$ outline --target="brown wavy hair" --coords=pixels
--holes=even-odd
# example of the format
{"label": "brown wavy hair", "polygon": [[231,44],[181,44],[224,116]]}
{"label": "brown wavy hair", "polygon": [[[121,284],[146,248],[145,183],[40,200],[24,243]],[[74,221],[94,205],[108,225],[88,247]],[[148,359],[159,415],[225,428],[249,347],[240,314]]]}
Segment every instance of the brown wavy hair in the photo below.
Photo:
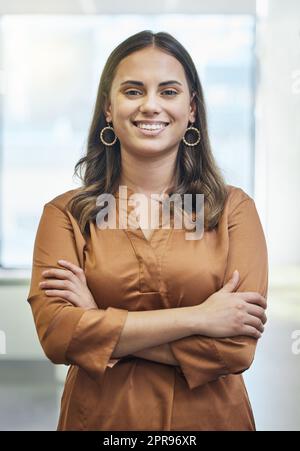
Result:
{"label": "brown wavy hair", "polygon": [[[106,126],[105,108],[110,95],[111,86],[119,63],[127,56],[141,49],[148,47],[157,48],[175,57],[183,66],[187,80],[190,95],[194,94],[194,101],[196,105],[196,114],[193,126],[199,129],[201,138],[200,143],[193,147],[186,146],[182,140],[179,145],[176,161],[173,186],[169,189],[168,194],[192,194],[194,207],[194,194],[200,193],[204,194],[204,224],[205,230],[211,230],[216,226],[222,213],[227,196],[226,184],[216,163],[212,152],[208,134],[205,102],[202,88],[196,68],[191,57],[184,47],[171,34],[164,32],[153,33],[149,30],[145,30],[131,36],[117,46],[109,56],[101,75],[94,111],[88,135],[86,154],[76,163],[73,176],[78,176],[83,183],[68,203],[67,207],[77,221],[84,236],[89,236],[89,221],[95,222],[99,208],[96,204],[96,198],[103,193],[115,193],[118,189],[121,172],[121,156],[119,139],[112,147],[105,146],[99,138],[102,128]],[[194,135],[190,140],[187,132],[186,137],[190,142],[196,139]]]}

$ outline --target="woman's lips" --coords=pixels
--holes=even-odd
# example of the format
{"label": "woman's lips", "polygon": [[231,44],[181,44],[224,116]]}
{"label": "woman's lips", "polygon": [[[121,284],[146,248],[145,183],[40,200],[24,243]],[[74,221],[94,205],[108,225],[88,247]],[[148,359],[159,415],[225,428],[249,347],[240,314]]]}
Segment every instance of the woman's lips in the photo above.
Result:
{"label": "woman's lips", "polygon": [[156,136],[163,132],[167,127],[170,124],[167,124],[161,128],[160,128],[153,130],[146,129],[138,127],[138,126],[133,123],[133,126],[140,132],[144,135],[147,136]]}

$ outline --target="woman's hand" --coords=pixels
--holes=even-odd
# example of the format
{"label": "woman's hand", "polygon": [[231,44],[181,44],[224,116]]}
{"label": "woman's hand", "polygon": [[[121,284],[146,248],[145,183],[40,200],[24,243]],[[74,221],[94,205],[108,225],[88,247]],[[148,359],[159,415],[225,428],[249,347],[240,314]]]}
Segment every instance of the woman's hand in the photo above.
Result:
{"label": "woman's hand", "polygon": [[40,283],[40,288],[46,290],[45,292],[47,296],[59,296],[70,302],[74,305],[86,309],[98,308],[90,291],[88,288],[84,271],[79,267],[69,262],[62,260],[58,260],[58,263],[66,269],[57,269],[55,268],[44,271],[41,275],[49,280]]}
{"label": "woman's hand", "polygon": [[193,307],[199,319],[198,323],[194,324],[195,333],[213,337],[223,338],[241,335],[251,336],[258,339],[262,334],[264,330],[264,325],[267,319],[265,314],[266,304],[266,299],[258,293],[254,292],[239,292],[233,293],[239,280],[239,275],[238,271],[234,271],[232,278],[218,291],[201,304]]}

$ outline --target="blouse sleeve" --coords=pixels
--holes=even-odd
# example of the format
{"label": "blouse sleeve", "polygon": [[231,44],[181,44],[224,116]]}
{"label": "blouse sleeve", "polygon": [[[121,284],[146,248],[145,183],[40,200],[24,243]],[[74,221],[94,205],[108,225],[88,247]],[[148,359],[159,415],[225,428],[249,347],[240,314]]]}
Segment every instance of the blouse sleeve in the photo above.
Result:
{"label": "blouse sleeve", "polygon": [[126,320],[129,311],[117,308],[109,307],[105,310],[101,309],[92,309],[88,310],[75,306],[59,296],[47,296],[39,287],[39,282],[43,280],[42,271],[51,268],[61,268],[56,261],[63,258],[78,266],[83,267],[83,250],[85,242],[78,225],[70,213],[51,203],[46,203],[44,207],[37,230],[34,246],[31,282],[30,289],[27,300],[31,307],[39,339],[46,356],[55,364],[73,364],[82,368],[98,383],[103,377]]}
{"label": "blouse sleeve", "polygon": [[[194,388],[230,374],[239,374],[249,368],[254,358],[257,339],[247,336],[239,336],[228,338],[217,339],[199,335],[193,335],[170,343],[170,348],[178,362],[190,389]],[[253,199],[248,196],[236,205],[231,213],[228,222],[229,245],[227,265],[223,285],[230,279],[235,268],[239,271],[240,279],[236,291],[255,291],[266,297],[268,286],[268,259],[265,238],[258,214]]]}

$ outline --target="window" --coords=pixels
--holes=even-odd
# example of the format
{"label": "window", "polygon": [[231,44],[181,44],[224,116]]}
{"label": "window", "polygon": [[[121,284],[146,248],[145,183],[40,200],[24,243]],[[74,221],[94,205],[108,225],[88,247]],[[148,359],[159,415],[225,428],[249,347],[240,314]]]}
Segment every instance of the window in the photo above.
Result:
{"label": "window", "polygon": [[112,49],[125,38],[141,30],[167,31],[179,39],[191,54],[197,67],[203,86],[208,109],[209,131],[215,156],[228,183],[240,186],[251,194],[253,174],[253,106],[254,88],[252,80],[253,68],[254,17],[250,15],[195,15],[168,14],[164,15],[121,15],[75,16],[12,15],[2,16],[0,24],[0,43],[2,50],[2,58],[0,62],[2,119],[0,124],[1,146],[1,176],[2,182],[0,196],[1,216],[1,249],[0,262],[3,268],[30,268],[34,239],[43,205],[57,195],[78,186],[78,182],[72,179],[74,165],[84,152],[88,129],[92,115],[100,75],[105,62]]}

